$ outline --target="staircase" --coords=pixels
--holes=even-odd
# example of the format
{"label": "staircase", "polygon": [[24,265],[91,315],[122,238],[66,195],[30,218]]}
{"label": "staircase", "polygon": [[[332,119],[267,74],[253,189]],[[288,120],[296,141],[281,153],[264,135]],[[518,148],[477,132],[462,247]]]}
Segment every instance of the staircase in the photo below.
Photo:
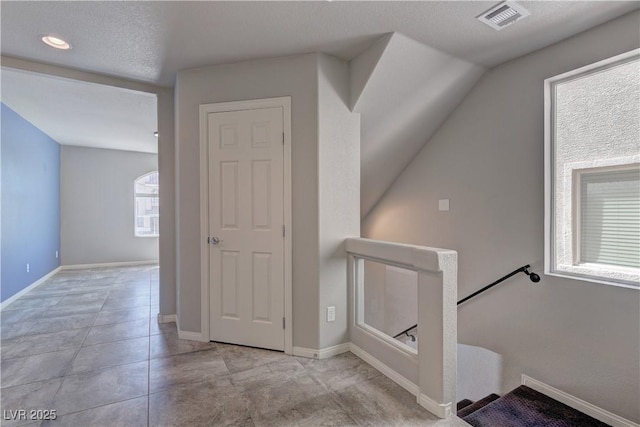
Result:
{"label": "staircase", "polygon": [[476,402],[465,399],[457,403],[457,416],[474,427],[606,427],[607,425],[591,417],[526,386],[520,386],[502,397],[492,394]]}

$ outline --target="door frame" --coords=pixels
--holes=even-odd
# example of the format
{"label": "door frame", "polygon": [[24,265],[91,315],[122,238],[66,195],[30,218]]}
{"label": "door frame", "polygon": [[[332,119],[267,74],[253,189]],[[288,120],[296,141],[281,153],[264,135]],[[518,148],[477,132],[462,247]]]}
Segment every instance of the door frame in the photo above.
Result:
{"label": "door frame", "polygon": [[208,162],[209,158],[208,141],[208,114],[213,113],[272,108],[283,108],[284,154],[283,162],[284,174],[284,225],[286,230],[284,240],[284,312],[285,323],[284,334],[284,352],[292,355],[293,326],[292,305],[292,189],[291,162],[291,96],[283,97],[205,104],[200,104],[199,109],[200,144],[200,205],[201,301],[201,333],[203,341],[210,341],[210,312],[209,287],[210,283],[209,256],[210,246],[207,242],[209,219],[208,199],[209,195],[209,177]]}

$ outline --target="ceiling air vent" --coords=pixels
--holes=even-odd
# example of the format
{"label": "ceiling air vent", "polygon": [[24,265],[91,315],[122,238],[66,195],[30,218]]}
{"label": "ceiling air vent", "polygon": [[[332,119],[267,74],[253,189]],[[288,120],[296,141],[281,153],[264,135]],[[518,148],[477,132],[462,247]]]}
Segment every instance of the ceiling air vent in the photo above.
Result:
{"label": "ceiling air vent", "polygon": [[523,6],[513,1],[505,1],[500,3],[478,16],[477,19],[498,31],[530,15],[530,12],[526,10]]}

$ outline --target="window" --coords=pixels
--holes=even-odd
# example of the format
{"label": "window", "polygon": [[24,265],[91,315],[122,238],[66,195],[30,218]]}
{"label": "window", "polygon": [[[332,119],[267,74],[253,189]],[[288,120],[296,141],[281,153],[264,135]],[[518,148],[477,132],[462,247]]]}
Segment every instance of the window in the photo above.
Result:
{"label": "window", "polygon": [[580,240],[576,257],[579,263],[601,264],[624,267],[638,267],[640,263],[640,168],[634,167],[616,169],[606,168],[602,170],[577,172],[577,196],[580,200],[575,205],[580,209],[577,226]]}
{"label": "window", "polygon": [[553,275],[635,288],[640,287],[640,49],[545,80],[545,273]]}
{"label": "window", "polygon": [[145,174],[134,181],[135,205],[135,235],[139,237],[159,237],[159,176],[157,171]]}

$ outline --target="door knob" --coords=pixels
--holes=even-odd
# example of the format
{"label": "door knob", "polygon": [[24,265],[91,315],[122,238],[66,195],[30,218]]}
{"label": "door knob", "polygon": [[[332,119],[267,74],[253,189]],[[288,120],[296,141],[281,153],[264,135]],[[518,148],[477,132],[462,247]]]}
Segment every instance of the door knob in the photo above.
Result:
{"label": "door knob", "polygon": [[223,242],[222,241],[219,237],[215,236],[208,238],[208,242],[213,245],[218,245]]}

